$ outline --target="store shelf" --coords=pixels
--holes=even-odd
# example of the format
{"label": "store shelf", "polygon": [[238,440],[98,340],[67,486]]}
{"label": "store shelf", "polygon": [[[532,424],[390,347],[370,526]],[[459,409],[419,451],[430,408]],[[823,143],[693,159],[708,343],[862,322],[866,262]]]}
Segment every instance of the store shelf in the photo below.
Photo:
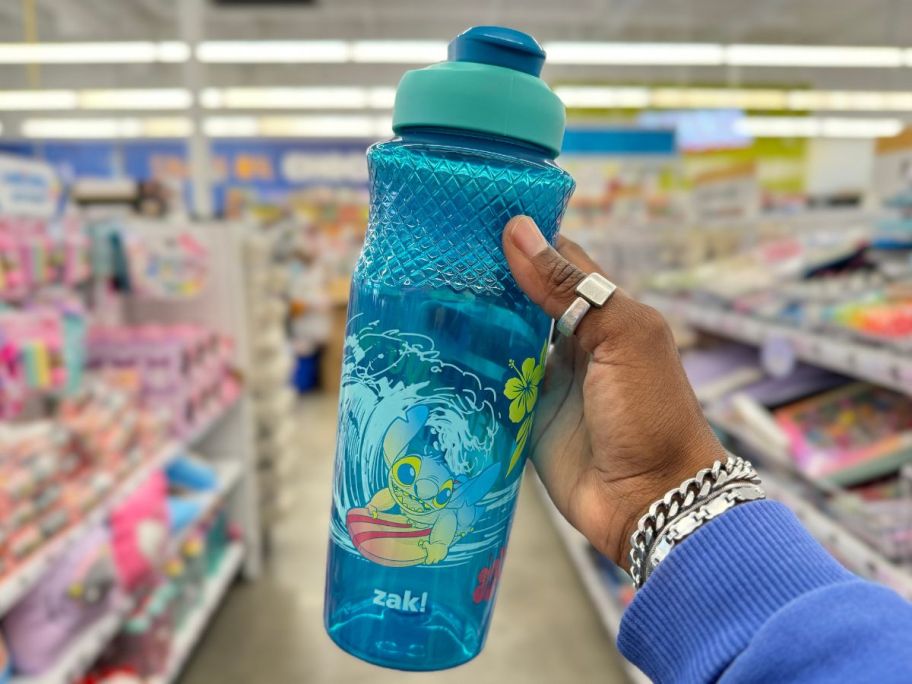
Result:
{"label": "store shelf", "polygon": [[789,485],[783,478],[764,470],[761,477],[768,496],[785,504],[791,508],[815,537],[832,552],[853,572],[881,583],[893,589],[908,599],[912,600],[912,568],[891,561],[876,551],[837,521],[807,501],[799,488]]}
{"label": "store shelf", "polygon": [[719,410],[707,409],[705,413],[706,417],[715,428],[727,434],[745,446],[753,453],[761,457],[766,464],[777,464],[787,468],[794,468],[790,455],[784,450],[766,443],[756,434],[742,425],[728,418],[724,412]]}
{"label": "store shelf", "polygon": [[648,294],[642,298],[644,302],[699,329],[757,347],[774,338],[789,340],[797,358],[808,363],[900,391],[912,395],[912,356],[908,352],[894,351],[874,344],[841,339],[837,336],[811,332],[762,320],[703,302],[698,303],[665,295]]}
{"label": "store shelf", "polygon": [[239,463],[232,461],[208,462],[217,472],[218,485],[215,490],[188,495],[200,502],[199,513],[194,521],[178,532],[169,542],[169,547],[175,555],[190,532],[194,529],[204,520],[208,518],[240,481],[242,474],[242,469]]}
{"label": "store shelf", "polygon": [[118,631],[133,607],[132,601],[125,599],[116,608],[87,626],[80,635],[70,645],[54,666],[40,675],[30,676],[18,675],[11,678],[11,684],[67,684],[76,680],[92,665]]}
{"label": "store shelf", "polygon": [[236,575],[244,558],[244,549],[240,543],[234,543],[226,550],[216,574],[208,580],[204,590],[204,595],[200,605],[176,634],[172,643],[171,651],[165,671],[158,677],[151,680],[150,684],[169,684],[176,681],[180,673],[188,661],[189,657],[217,609]]}
{"label": "store shelf", "polygon": [[[93,664],[104,648],[117,633],[132,609],[133,602],[128,599],[116,610],[100,619],[89,628],[86,633],[73,643],[70,648],[53,668],[39,677],[14,677],[13,684],[32,684],[38,682],[45,684],[62,684],[78,678]],[[236,462],[213,463],[218,473],[219,485],[216,490],[198,495],[202,502],[199,515],[195,520],[170,540],[169,550],[164,556],[170,558],[176,555],[187,535],[212,513],[224,498],[240,482],[241,468]],[[227,551],[222,566],[233,563],[232,578],[243,557],[241,544],[236,544]],[[206,601],[209,597],[209,587],[207,587]]]}
{"label": "store shelf", "polygon": [[[810,480],[797,472],[789,472],[793,467],[782,455],[770,449],[748,431],[725,419],[723,415],[711,412],[708,417],[713,424],[736,439],[764,462],[778,465],[777,472],[765,467],[761,473],[761,479],[769,497],[783,503],[793,510],[812,534],[853,572],[888,586],[912,601],[912,568],[889,560],[832,517],[809,501],[804,490],[813,484]],[[830,489],[826,485],[817,483],[823,490]]]}
{"label": "store shelf", "polygon": [[[180,443],[170,442],[116,485],[111,493],[82,519],[43,545],[24,562],[0,580],[0,615],[4,614],[24,596],[50,567],[60,558],[73,543],[106,518],[110,512],[128,498],[154,472],[180,453],[184,447]],[[200,440],[215,426],[237,400],[237,396],[219,412],[202,424],[191,436],[190,444]],[[240,464],[231,462],[217,465],[226,469],[224,475],[230,478],[232,488],[241,474]]]}
{"label": "store shelf", "polygon": [[52,564],[56,562],[72,544],[107,517],[110,512],[131,494],[155,471],[159,469],[179,452],[180,446],[175,443],[169,443],[115,486],[111,494],[96,506],[82,519],[39,548],[22,564],[17,567],[0,581],[0,615],[4,614],[31,589]]}
{"label": "store shelf", "polygon": [[[617,638],[624,609],[615,598],[610,588],[605,583],[598,568],[591,557],[589,544],[582,535],[571,526],[554,506],[540,479],[534,476],[536,487],[557,531],[565,546],[571,561],[575,567],[606,630],[613,638]],[[627,674],[633,684],[646,684],[651,680],[630,662],[623,660]]]}

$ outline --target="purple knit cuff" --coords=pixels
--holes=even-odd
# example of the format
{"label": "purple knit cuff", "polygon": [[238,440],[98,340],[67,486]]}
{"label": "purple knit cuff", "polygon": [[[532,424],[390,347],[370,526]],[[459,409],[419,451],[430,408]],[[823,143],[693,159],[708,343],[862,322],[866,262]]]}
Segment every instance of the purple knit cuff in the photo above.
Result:
{"label": "purple knit cuff", "polygon": [[754,634],[769,617],[798,596],[820,587],[856,579],[817,543],[788,508],[770,500],[741,504],[700,528],[673,550],[640,590],[622,620],[618,641],[619,651],[656,682],[714,681],[747,645]]}

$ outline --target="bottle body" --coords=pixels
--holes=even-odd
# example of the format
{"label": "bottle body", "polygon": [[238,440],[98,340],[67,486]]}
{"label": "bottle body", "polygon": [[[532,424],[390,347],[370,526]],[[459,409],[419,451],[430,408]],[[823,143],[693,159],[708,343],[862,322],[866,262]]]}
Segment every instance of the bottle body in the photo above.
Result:
{"label": "bottle body", "polygon": [[574,185],[569,175],[535,150],[500,140],[431,131],[412,133],[370,148],[371,208],[367,238],[353,278],[343,365],[325,607],[326,630],[343,649],[376,664],[407,670],[436,670],[466,662],[481,650],[489,623],[541,383],[551,322],[516,286],[502,254],[501,233],[508,218],[521,213],[531,215],[552,241]]}

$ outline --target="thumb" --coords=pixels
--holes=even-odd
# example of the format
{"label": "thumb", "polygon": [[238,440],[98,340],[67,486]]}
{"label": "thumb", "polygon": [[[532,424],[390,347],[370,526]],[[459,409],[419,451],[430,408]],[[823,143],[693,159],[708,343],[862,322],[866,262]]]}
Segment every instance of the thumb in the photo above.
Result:
{"label": "thumb", "polygon": [[[503,247],[508,264],[520,288],[552,318],[559,319],[577,297],[576,287],[591,272],[603,272],[579,245],[563,238],[559,239],[559,250],[551,247],[533,220],[526,216],[516,216],[508,222],[503,233]],[[600,310],[594,307],[584,316],[575,334],[584,350],[591,352],[610,336],[622,330],[620,325],[625,309],[638,305],[619,289]]]}

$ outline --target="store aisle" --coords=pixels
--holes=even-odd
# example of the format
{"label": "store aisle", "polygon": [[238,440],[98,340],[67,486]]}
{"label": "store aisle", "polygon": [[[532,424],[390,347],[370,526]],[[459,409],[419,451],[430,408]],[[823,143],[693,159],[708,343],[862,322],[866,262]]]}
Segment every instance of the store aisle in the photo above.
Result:
{"label": "store aisle", "polygon": [[[256,583],[235,586],[181,679],[184,684],[264,684],[400,682],[406,674],[375,668],[348,656],[332,644],[322,628],[322,592],[330,494],[331,458],[334,445],[336,397],[320,396],[304,400],[300,412],[306,443],[302,445],[302,462],[294,489],[299,493],[284,523],[276,527],[273,557],[263,576]],[[535,491],[527,482],[523,489],[490,638],[483,654],[466,666],[433,675],[434,682],[502,683],[506,681],[539,682],[569,681],[610,683],[626,681],[616,650],[598,620]]]}

